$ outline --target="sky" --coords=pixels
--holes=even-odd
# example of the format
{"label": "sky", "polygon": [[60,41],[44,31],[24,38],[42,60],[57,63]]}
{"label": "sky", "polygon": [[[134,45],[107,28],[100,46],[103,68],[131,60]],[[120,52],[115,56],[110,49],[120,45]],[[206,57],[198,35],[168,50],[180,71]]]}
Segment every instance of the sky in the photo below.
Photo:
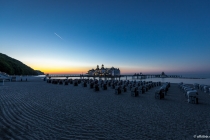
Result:
{"label": "sky", "polygon": [[163,71],[167,74],[202,74],[210,75],[210,0],[17,0],[0,0],[0,52],[13,58],[17,59],[36,70],[40,70],[46,73],[53,74],[76,74],[87,73],[88,70],[104,64],[105,68],[113,67],[119,68],[122,74],[130,74],[142,72],[144,74],[159,74]]}

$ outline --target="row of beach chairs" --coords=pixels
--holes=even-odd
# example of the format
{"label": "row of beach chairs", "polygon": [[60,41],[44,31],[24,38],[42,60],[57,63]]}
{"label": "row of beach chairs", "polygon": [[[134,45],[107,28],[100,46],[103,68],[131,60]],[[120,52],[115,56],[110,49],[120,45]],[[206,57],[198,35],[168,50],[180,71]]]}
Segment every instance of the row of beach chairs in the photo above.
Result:
{"label": "row of beach chairs", "polygon": [[170,82],[167,82],[163,84],[160,88],[155,91],[155,98],[158,99],[164,99],[165,95],[167,95],[168,90],[170,86]]}
{"label": "row of beach chairs", "polygon": [[[81,79],[67,79],[63,80],[55,79],[48,79],[47,82],[48,83],[63,85],[73,84],[74,86],[78,86],[80,83],[83,87],[87,87],[90,86],[88,87],[95,90],[93,91],[99,91],[100,89],[105,90],[107,90],[109,86],[109,88],[114,89],[115,93],[116,94],[118,95],[123,93],[124,92],[130,91],[131,95],[131,96],[136,97],[140,94],[146,93],[148,90],[154,87],[160,86],[161,84],[161,82],[143,81],[138,81],[120,80],[105,80]],[[165,91],[164,85],[162,86],[164,89]]]}
{"label": "row of beach chairs", "polygon": [[115,94],[121,94],[123,90],[125,93],[128,90],[130,90],[131,94],[131,96],[136,97],[140,95],[138,94],[143,94],[147,92],[149,90],[154,87],[162,85],[161,84],[161,82],[156,82],[148,81],[149,82],[142,81],[137,81],[139,82],[133,81],[125,81],[124,84],[117,84],[115,88]]}
{"label": "row of beach chairs", "polygon": [[188,103],[191,103],[198,104],[198,91],[193,87],[195,86],[191,86],[187,84],[179,83],[179,87],[180,89],[184,94],[184,95],[187,99]]}
{"label": "row of beach chairs", "polygon": [[208,85],[200,84],[194,83],[193,85],[195,89],[199,89],[205,93],[210,93],[210,86]]}

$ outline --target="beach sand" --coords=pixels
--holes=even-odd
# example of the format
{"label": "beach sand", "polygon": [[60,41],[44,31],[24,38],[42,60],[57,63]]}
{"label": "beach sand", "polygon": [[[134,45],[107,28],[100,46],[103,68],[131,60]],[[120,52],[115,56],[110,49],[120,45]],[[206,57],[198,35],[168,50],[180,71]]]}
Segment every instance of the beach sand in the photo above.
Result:
{"label": "beach sand", "polygon": [[57,139],[61,140],[74,139],[155,139],[193,139],[193,135],[206,135],[210,137],[210,97],[209,93],[204,93],[199,90],[199,104],[189,104],[183,93],[179,89],[178,84],[172,84],[165,98],[161,100],[155,99],[155,90],[159,87],[154,87],[144,94],[140,94],[137,98],[130,95],[130,91],[118,95],[114,94],[114,89],[108,88],[108,90],[101,90],[97,92],[87,87],[68,85],[56,85],[47,83],[43,81],[35,81],[33,82],[6,82],[4,86],[0,86],[0,139],[4,140],[9,139],[22,140],[27,139],[34,140],[47,139],[52,140]]}

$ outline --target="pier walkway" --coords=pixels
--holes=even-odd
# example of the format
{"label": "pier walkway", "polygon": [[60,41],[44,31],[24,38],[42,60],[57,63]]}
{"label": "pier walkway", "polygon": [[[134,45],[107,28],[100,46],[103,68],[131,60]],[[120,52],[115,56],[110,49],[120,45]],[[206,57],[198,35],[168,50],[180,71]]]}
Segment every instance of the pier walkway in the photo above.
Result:
{"label": "pier walkway", "polygon": [[[119,79],[119,81],[121,77],[125,77],[127,79],[128,77],[132,77],[132,79],[139,79],[154,78],[162,78],[160,77],[162,76],[157,74],[153,75],[150,74],[146,75],[141,75],[135,74],[137,75],[133,74],[135,75],[86,75],[80,74],[78,75],[46,75],[46,78],[50,79],[56,77],[66,77],[66,79],[73,77],[80,77],[80,79],[89,78],[87,79],[91,78],[95,79],[96,78],[104,78]],[[178,75],[167,75],[166,77],[162,77],[163,78],[170,77],[175,78],[179,78],[182,76]]]}

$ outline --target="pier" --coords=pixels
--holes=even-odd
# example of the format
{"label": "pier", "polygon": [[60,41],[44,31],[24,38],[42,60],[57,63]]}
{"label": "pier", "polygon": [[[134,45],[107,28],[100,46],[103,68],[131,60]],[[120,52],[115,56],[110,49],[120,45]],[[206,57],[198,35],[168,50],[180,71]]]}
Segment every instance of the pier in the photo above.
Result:
{"label": "pier", "polygon": [[80,74],[78,75],[46,75],[46,78],[50,79],[56,77],[66,77],[66,79],[73,77],[80,77],[80,79],[88,78],[86,79],[93,78],[93,79],[97,78],[102,79],[100,78],[109,79],[119,79],[119,81],[121,77],[125,77],[126,81],[128,78],[128,77],[132,77],[132,79],[140,79],[155,78],[179,78],[183,76],[177,75],[170,75],[164,76],[164,77],[158,74],[156,74],[150,75],[152,74],[144,75],[146,74],[142,75],[137,74],[129,75],[86,75]]}

